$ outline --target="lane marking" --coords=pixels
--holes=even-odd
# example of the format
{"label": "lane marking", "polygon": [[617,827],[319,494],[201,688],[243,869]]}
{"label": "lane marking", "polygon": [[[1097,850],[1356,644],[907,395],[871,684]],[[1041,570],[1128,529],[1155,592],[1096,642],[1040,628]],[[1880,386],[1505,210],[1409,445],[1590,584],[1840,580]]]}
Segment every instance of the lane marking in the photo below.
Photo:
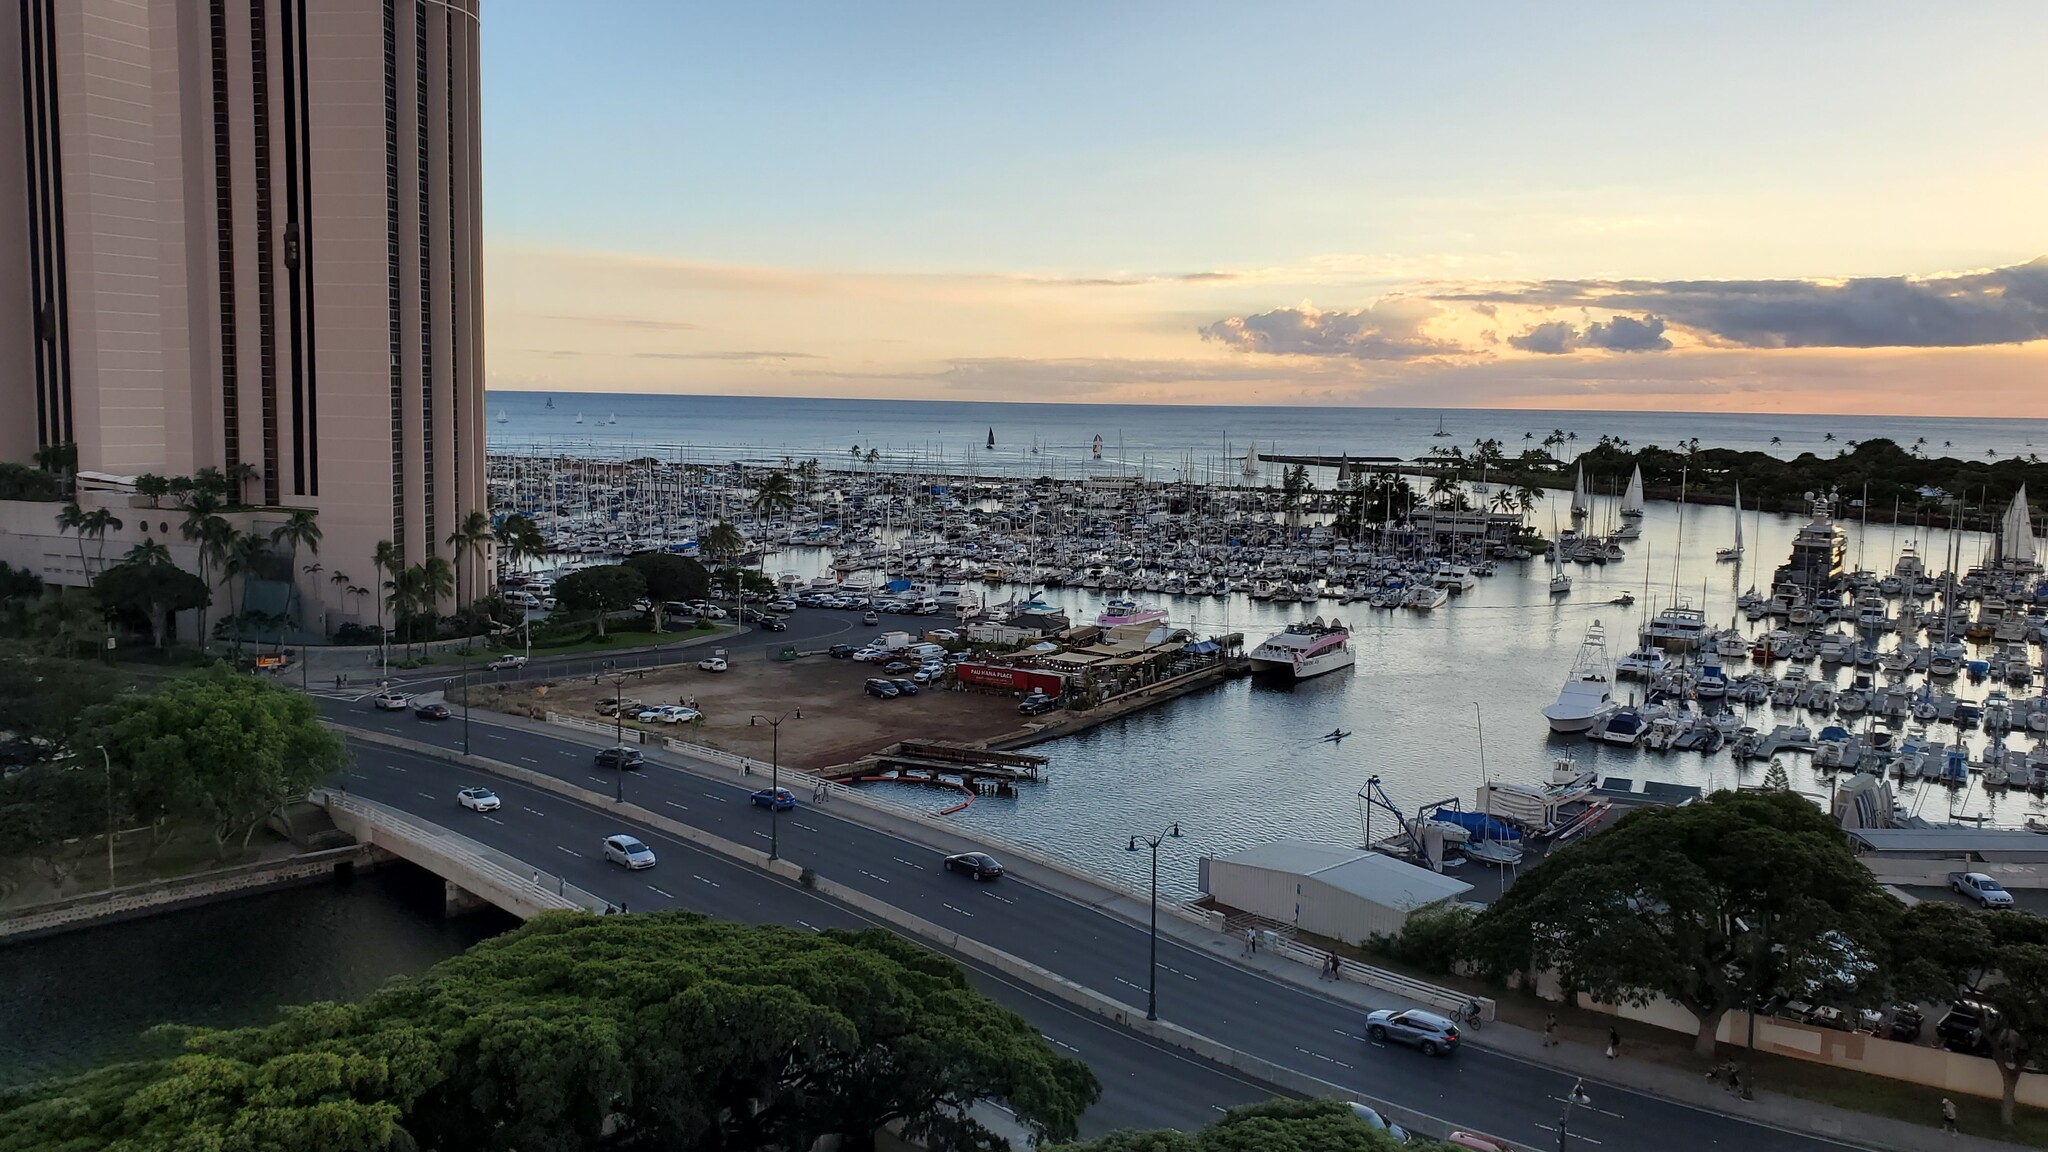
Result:
{"label": "lane marking", "polygon": [[954,906],[946,902],[943,906],[944,907],[966,917],[973,918],[973,914],[964,910]]}
{"label": "lane marking", "polygon": [[1296,1051],[1339,1066],[1349,1070],[1352,1066],[1327,1055],[1296,1046]]}
{"label": "lane marking", "polygon": [[[1582,1110],[1596,1112],[1617,1119],[1626,1119],[1622,1114],[1609,1111],[1585,1104],[1580,1104],[1576,1106]],[[1554,1102],[1562,1104],[1570,1102],[1563,1097],[1550,1097]]]}
{"label": "lane marking", "polygon": [[[1569,1135],[1570,1140],[1595,1146],[1601,1146],[1604,1142],[1572,1131]],[[1547,1124],[1537,1123],[1534,1126],[1542,1130],[1555,1134],[1557,1130]]]}
{"label": "lane marking", "polygon": [[904,859],[900,857],[891,857],[898,863],[913,868],[922,869],[923,866]]}
{"label": "lane marking", "polygon": [[994,892],[983,889],[983,894],[1006,904],[1014,904],[1015,900],[994,894]]}
{"label": "lane marking", "polygon": [[676,899],[672,894],[650,883],[647,886],[650,890],[668,899]]}
{"label": "lane marking", "polygon": [[421,791],[416,793],[421,797],[431,800],[438,799],[434,795]]}
{"label": "lane marking", "polygon": [[1065,1049],[1071,1052],[1079,1053],[1080,1049],[1072,1045],[1066,1043],[1048,1034],[1040,1033],[1044,1039],[1058,1047]]}
{"label": "lane marking", "polygon": [[815,933],[821,930],[805,921],[800,919],[796,922],[801,926]]}
{"label": "lane marking", "polygon": [[678,809],[687,811],[688,807],[672,800],[665,800],[664,803],[670,806]]}
{"label": "lane marking", "polygon": [[717,888],[723,887],[719,883],[708,879],[700,875],[692,874],[695,879],[712,887]]}
{"label": "lane marking", "polygon": [[817,828],[802,823],[797,821],[792,821],[793,826],[809,831],[818,832]]}
{"label": "lane marking", "polygon": [[481,734],[486,738],[502,741],[509,741],[509,737],[487,731]]}
{"label": "lane marking", "polygon": [[530,764],[538,764],[538,761],[530,757],[522,756],[519,758],[524,762]]}
{"label": "lane marking", "polygon": [[558,844],[556,846],[558,850],[573,856],[581,857],[584,854]]}
{"label": "lane marking", "polygon": [[757,830],[756,830],[751,833],[758,838],[767,839],[771,838],[768,833],[763,833]]}
{"label": "lane marking", "polygon": [[545,813],[538,810],[523,806],[524,810],[533,815],[545,817]]}
{"label": "lane marking", "polygon": [[503,821],[488,815],[484,815],[483,818],[484,819],[495,824],[504,825]]}
{"label": "lane marking", "polygon": [[606,778],[590,775],[586,778],[596,782],[602,783],[606,782]]}
{"label": "lane marking", "polygon": [[721,795],[705,792],[701,794],[714,800],[724,801],[725,797]]}
{"label": "lane marking", "polygon": [[408,770],[395,764],[387,764],[386,766],[391,770],[402,774],[407,772]]}
{"label": "lane marking", "polygon": [[889,880],[874,873],[861,869],[861,874],[885,884],[892,883]]}

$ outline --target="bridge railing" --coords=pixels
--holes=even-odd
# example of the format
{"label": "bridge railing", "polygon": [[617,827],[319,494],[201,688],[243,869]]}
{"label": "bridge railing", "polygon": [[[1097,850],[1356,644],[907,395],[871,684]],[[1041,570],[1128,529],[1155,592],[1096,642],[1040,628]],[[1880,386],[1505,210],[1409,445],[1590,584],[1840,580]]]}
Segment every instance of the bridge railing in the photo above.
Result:
{"label": "bridge railing", "polygon": [[[542,911],[555,909],[601,911],[610,906],[606,900],[514,856],[390,806],[336,790],[316,789],[308,796],[311,801],[366,822],[373,830],[373,840],[392,847],[406,844],[473,875],[478,883],[493,885]],[[461,877],[443,877],[460,884]]]}

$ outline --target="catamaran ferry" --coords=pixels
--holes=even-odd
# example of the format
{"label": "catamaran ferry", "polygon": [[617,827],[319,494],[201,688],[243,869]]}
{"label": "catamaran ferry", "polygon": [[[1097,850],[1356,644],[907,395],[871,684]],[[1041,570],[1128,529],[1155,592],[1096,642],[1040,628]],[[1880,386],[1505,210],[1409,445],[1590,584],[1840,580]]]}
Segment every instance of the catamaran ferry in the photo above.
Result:
{"label": "catamaran ferry", "polygon": [[1249,654],[1252,673],[1283,675],[1300,680],[1349,666],[1355,662],[1355,655],[1348,643],[1349,632],[1338,620],[1325,621],[1319,617],[1309,622],[1292,625],[1270,637]]}

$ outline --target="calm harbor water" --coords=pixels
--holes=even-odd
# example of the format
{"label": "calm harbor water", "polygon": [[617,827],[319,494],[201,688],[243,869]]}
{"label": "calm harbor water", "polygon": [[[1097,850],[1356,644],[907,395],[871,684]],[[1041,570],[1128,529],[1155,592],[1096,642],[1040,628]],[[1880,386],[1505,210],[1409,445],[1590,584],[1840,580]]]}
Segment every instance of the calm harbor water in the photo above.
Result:
{"label": "calm harbor water", "polygon": [[[1677,504],[1653,501],[1623,563],[1567,566],[1575,581],[1570,596],[1550,596],[1544,561],[1503,562],[1497,573],[1435,613],[1256,602],[1245,597],[1182,599],[1127,595],[1168,608],[1173,622],[1206,633],[1243,631],[1248,646],[1303,615],[1340,616],[1350,627],[1357,666],[1289,687],[1237,680],[1033,749],[1052,756],[1051,781],[1010,799],[986,797],[949,819],[1060,853],[1095,869],[1143,881],[1150,858],[1126,852],[1128,838],[1180,821],[1184,836],[1161,855],[1162,883],[1192,894],[1198,856],[1291,836],[1353,846],[1364,839],[1359,789],[1376,774],[1392,800],[1411,814],[1421,804],[1457,796],[1469,805],[1482,776],[1478,732],[1483,721],[1485,771],[1490,778],[1540,783],[1557,754],[1568,754],[1605,776],[1715,787],[1760,781],[1765,764],[1736,765],[1728,753],[1654,753],[1552,735],[1538,710],[1554,699],[1591,621],[1606,625],[1610,659],[1633,647],[1637,626],[1676,596],[1706,610],[1710,623],[1726,627],[1735,617],[1734,599],[1754,584],[1768,593],[1771,571],[1785,559],[1802,518],[1744,515],[1747,563],[1716,563],[1714,551],[1732,542],[1735,516],[1731,508],[1687,506],[1681,531]],[[1981,815],[2008,827],[2045,811],[2041,797],[1904,784],[1902,800],[1922,816]],[[1893,529],[1888,518],[1867,528],[1849,521],[1849,564],[1887,573],[1900,543],[1912,540],[1937,572],[1949,542],[1947,533]],[[1078,620],[1092,619],[1111,593],[1061,588],[1044,593]],[[1794,709],[1736,705],[1751,724],[1804,723],[1817,732],[1828,720]],[[1825,798],[1830,786],[1802,753],[1785,757],[1794,788]],[[1987,544],[1982,534],[1963,534],[1964,567],[1977,562]],[[808,551],[768,565],[813,568],[826,558]],[[1981,699],[1990,686],[1957,682],[1958,696]],[[1639,599],[1633,608],[1606,603],[1625,588]],[[1374,813],[1374,838],[1392,831],[1389,816]],[[1317,739],[1337,727],[1353,733],[1338,745]],[[2031,747],[2033,737],[2019,733],[2008,742]],[[1975,731],[1967,742],[1980,749],[1988,737]],[[1853,670],[1836,668],[1832,677],[1845,684]],[[1011,589],[992,589],[992,600],[1008,599]],[[1740,620],[1745,635],[1765,627]],[[1750,666],[1730,661],[1731,677]],[[1931,733],[1953,739],[1942,724]]]}
{"label": "calm harbor water", "polygon": [[441,916],[441,883],[420,884],[418,875],[396,867],[348,882],[281,890],[0,948],[0,1085],[16,1084],[158,1050],[141,1033],[163,1023],[231,1027],[271,1021],[279,1005],[361,998],[394,976],[417,973],[512,925],[513,920],[493,911],[453,920]]}

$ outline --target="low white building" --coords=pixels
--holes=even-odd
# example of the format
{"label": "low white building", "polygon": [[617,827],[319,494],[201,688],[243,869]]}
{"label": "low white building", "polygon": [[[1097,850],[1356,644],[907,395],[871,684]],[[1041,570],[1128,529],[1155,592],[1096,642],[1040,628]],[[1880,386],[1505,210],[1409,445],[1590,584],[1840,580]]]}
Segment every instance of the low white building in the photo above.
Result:
{"label": "low white building", "polygon": [[1374,934],[1397,935],[1415,912],[1453,902],[1472,890],[1472,885],[1376,852],[1295,840],[1284,840],[1221,856],[1203,858],[1199,863],[1201,886],[1219,904],[1324,937],[1358,945]]}

